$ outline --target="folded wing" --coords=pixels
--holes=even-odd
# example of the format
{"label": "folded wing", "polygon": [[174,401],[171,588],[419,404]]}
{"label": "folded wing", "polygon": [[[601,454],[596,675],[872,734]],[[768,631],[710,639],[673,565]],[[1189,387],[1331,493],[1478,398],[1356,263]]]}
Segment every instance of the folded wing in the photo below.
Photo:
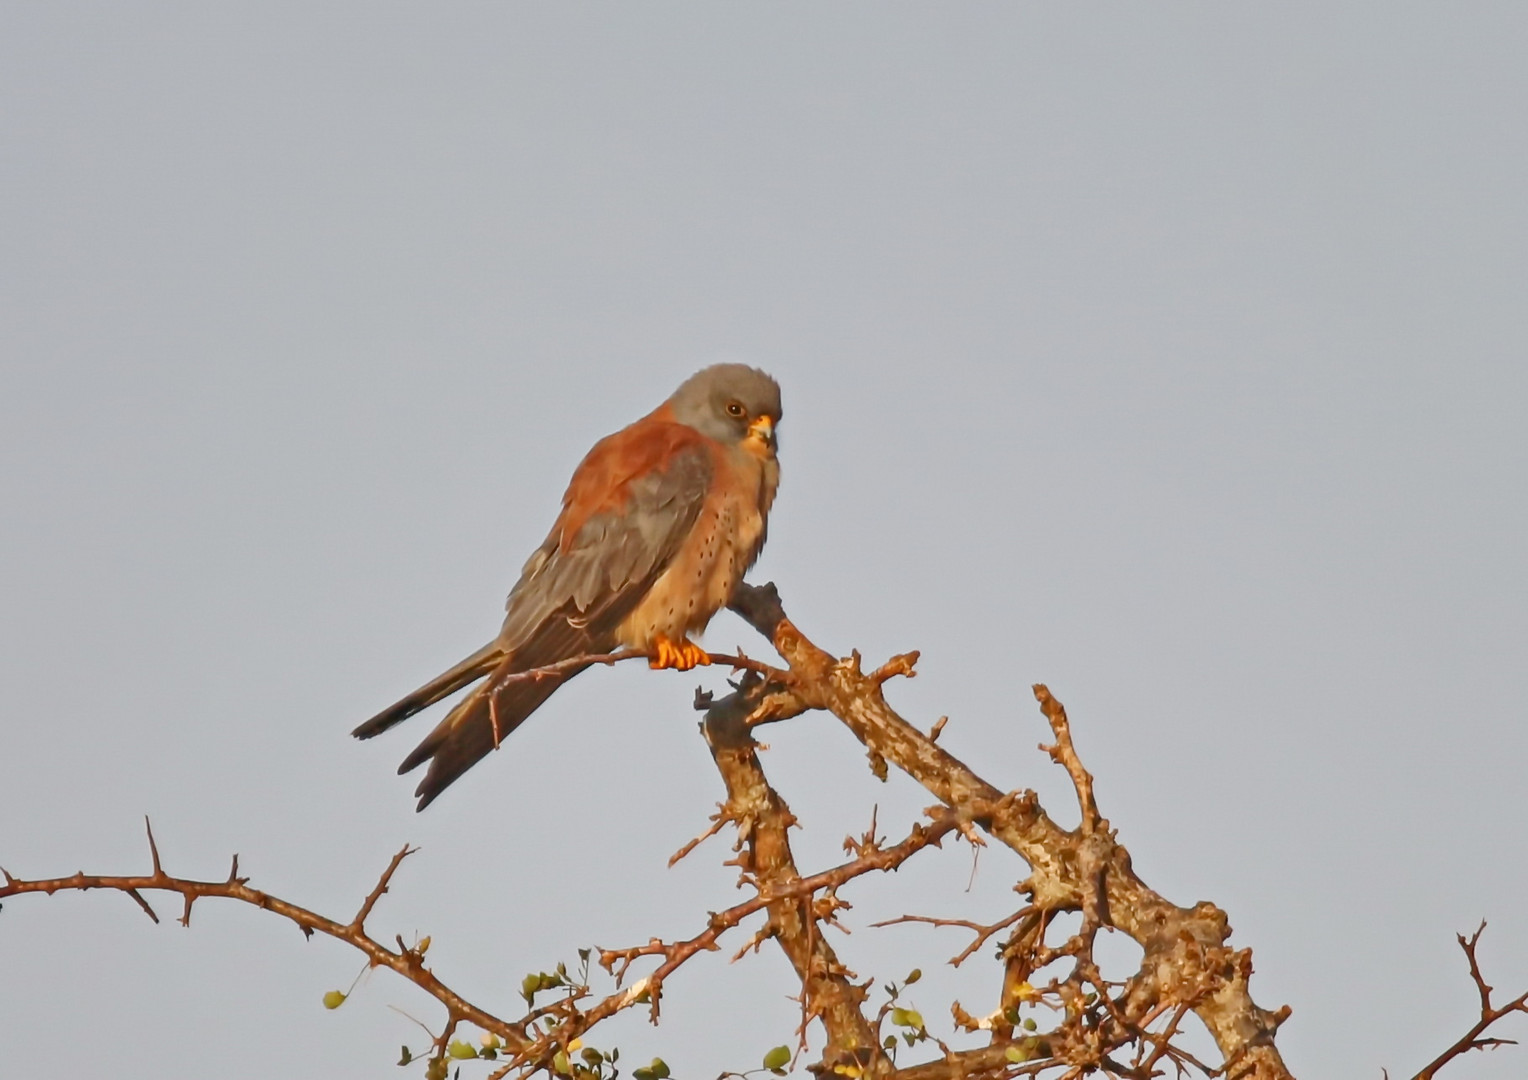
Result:
{"label": "folded wing", "polygon": [[482,679],[400,765],[400,774],[427,762],[430,766],[416,791],[421,809],[506,737],[567,680],[588,667],[586,663],[520,680],[509,677],[579,656],[611,652],[617,645],[616,630],[682,548],[696,521],[713,479],[713,459],[704,442],[687,427],[643,421],[597,444],[575,474],[556,527],[527,562],[506,603],[506,617],[497,640],[357,729],[355,735],[368,738],[468,683]]}

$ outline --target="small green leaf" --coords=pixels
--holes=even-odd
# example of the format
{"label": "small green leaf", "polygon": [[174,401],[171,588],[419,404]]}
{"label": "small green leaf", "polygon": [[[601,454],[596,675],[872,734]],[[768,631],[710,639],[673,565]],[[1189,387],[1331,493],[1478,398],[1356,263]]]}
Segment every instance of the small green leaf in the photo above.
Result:
{"label": "small green leaf", "polygon": [[399,1066],[407,1066],[412,1062],[413,1058],[412,1051],[405,1045],[401,1047],[401,1054],[398,1063]]}
{"label": "small green leaf", "polygon": [[883,1041],[883,1047],[888,1050],[894,1050],[896,1046],[896,1036],[894,1035],[888,1035]]}
{"label": "small green leaf", "polygon": [[553,1058],[553,1071],[559,1074],[566,1075],[571,1071],[569,1059],[565,1051],[558,1050]]}
{"label": "small green leaf", "polygon": [[527,974],[522,981],[521,992],[522,997],[529,1003],[532,1003],[536,992],[541,988],[541,983],[540,976],[536,974]]}
{"label": "small green leaf", "polygon": [[897,1026],[920,1029],[925,1025],[920,1013],[913,1009],[896,1008],[891,1011],[891,1020]]}
{"label": "small green leaf", "polygon": [[632,1071],[633,1080],[655,1080],[655,1075],[649,1067],[638,1067]]}
{"label": "small green leaf", "polygon": [[649,1067],[655,1077],[659,1080],[666,1080],[670,1075],[670,1070],[668,1065],[660,1058],[655,1057],[651,1062]]}
{"label": "small green leaf", "polygon": [[763,1066],[771,1071],[782,1069],[788,1064],[791,1058],[791,1053],[788,1046],[780,1045],[769,1050],[762,1059]]}
{"label": "small green leaf", "polygon": [[914,968],[907,976],[904,981],[908,986],[921,980],[922,975],[921,969]]}
{"label": "small green leaf", "polygon": [[592,1068],[599,1066],[604,1058],[603,1053],[592,1047],[585,1047],[581,1050],[580,1055],[584,1062]]}
{"label": "small green leaf", "polygon": [[1004,1056],[1009,1062],[1017,1064],[1027,1061],[1029,1056],[1026,1050],[1018,1046],[1010,1045],[1005,1049]]}
{"label": "small green leaf", "polygon": [[324,994],[322,1001],[325,1008],[331,1010],[339,1008],[347,1000],[347,995],[343,992],[336,990],[332,990]]}
{"label": "small green leaf", "polygon": [[1025,1018],[1022,1023],[1024,1029],[1032,1032],[1037,1030],[1037,1023],[1035,1019],[1031,1018]]}
{"label": "small green leaf", "polygon": [[467,1042],[460,1040],[453,1040],[446,1049],[449,1057],[460,1060],[470,1058],[476,1058],[477,1050]]}
{"label": "small green leaf", "polygon": [[426,1080],[446,1080],[449,1068],[445,1059],[438,1057],[430,1060],[425,1073]]}

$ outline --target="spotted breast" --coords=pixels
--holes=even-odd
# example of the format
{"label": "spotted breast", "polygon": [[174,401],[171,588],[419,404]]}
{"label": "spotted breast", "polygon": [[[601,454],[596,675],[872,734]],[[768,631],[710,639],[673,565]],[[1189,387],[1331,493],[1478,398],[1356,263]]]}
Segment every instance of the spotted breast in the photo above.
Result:
{"label": "spotted breast", "polygon": [[778,486],[779,469],[777,460],[742,448],[717,447],[712,452],[712,463],[717,477],[702,507],[690,538],[639,604],[622,623],[617,633],[624,646],[646,649],[659,636],[675,641],[703,631],[712,616],[727,604],[739,582],[757,558],[765,540],[767,516]]}

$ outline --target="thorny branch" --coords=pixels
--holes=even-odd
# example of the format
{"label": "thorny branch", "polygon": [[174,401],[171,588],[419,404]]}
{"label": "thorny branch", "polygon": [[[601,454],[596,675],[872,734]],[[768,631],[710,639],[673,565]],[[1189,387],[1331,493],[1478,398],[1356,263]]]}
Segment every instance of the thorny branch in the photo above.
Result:
{"label": "thorny branch", "polygon": [[1105,1005],[1100,1023],[1132,1031],[1164,1001],[1189,1002],[1221,1049],[1229,1076],[1273,1080],[1289,1076],[1274,1043],[1274,1033],[1290,1010],[1265,1011],[1254,1004],[1246,987],[1252,971],[1250,950],[1232,950],[1224,944],[1231,931],[1224,912],[1204,902],[1188,910],[1169,903],[1135,876],[1128,854],[1098,813],[1089,776],[1077,760],[1064,710],[1043,685],[1034,689],[1056,741],[1048,751],[1071,775],[1083,813],[1078,829],[1065,831],[1044,812],[1032,791],[1002,793],[896,713],[885,700],[881,684],[862,672],[857,654],[841,661],[815,646],[790,622],[773,587],[742,587],[731,606],[772,643],[791,668],[794,693],[807,704],[830,711],[865,745],[873,759],[895,764],[957,813],[1021,855],[1031,872],[1021,888],[1042,912],[1082,912],[1083,929],[1059,950],[1047,950],[1041,940],[1029,950],[1005,949],[1011,987],[1028,986],[1027,975],[1064,955],[1074,959],[1073,972],[1054,986],[1084,1046],[1075,1067],[1104,1068],[1102,1048],[1085,1031],[1083,982],[1097,984],[1091,940],[1102,927],[1119,928],[1143,947],[1141,971],[1115,993],[1094,990]]}
{"label": "thorny branch", "polygon": [[[1289,1076],[1273,1040],[1289,1009],[1263,1010],[1250,998],[1251,951],[1230,949],[1227,916],[1209,903],[1177,908],[1143,884],[1097,803],[1092,779],[1076,752],[1065,710],[1043,685],[1033,688],[1054,740],[1040,748],[1068,773],[1079,805],[1080,824],[1069,831],[1053,822],[1031,791],[1001,792],[935,744],[946,718],[925,734],[891,710],[881,691],[889,679],[916,676],[917,652],[901,654],[865,675],[857,653],[842,661],[814,646],[787,618],[773,586],[740,588],[732,606],[786,659],[785,670],[739,655],[711,655],[712,662],[745,673],[728,696],[696,698],[706,715],[701,727],[728,793],[708,828],[676,853],[671,864],[730,824],[737,832],[732,862],[752,897],[709,916],[703,929],[685,939],[596,951],[615,988],[596,999],[585,970],[577,977],[527,976],[525,1016],[507,1021],[450,991],[423,963],[428,941],[389,948],[364,928],[411,848],[398,850],[351,920],[343,924],[253,888],[240,874],[236,855],[226,881],[202,881],[168,875],[150,829],[151,874],[21,880],[4,871],[0,899],[25,893],[107,889],[124,893],[157,922],[145,891],[180,894],[185,925],[198,898],[234,899],[286,917],[311,937],[316,931],[344,942],[418,986],[446,1007],[446,1020],[433,1041],[427,1077],[442,1077],[458,1026],[468,1022],[501,1041],[481,1054],[501,1062],[488,1080],[540,1070],[572,1080],[612,1080],[611,1059],[570,1056],[585,1035],[610,1016],[643,1003],[657,1022],[665,980],[697,954],[719,950],[722,936],[761,912],[765,919],[733,959],[775,941],[801,981],[797,1055],[806,1049],[811,1025],[819,1022],[827,1038],[821,1060],[807,1067],[818,1075],[909,1080],[996,1080],[1047,1073],[1069,1080],[1091,1073],[1147,1080],[1173,1070],[1241,1080],[1280,1080]],[[898,986],[876,1011],[867,1014],[870,986],[844,967],[822,934],[848,905],[837,890],[871,872],[892,870],[955,831],[975,845],[984,833],[1017,852],[1030,871],[1017,888],[1027,900],[1016,912],[988,923],[910,914],[877,926],[915,922],[969,930],[974,940],[949,962],[959,965],[996,937],[1003,981],[992,1012],[974,1017],[957,1002],[950,1007],[956,1030],[988,1038],[988,1045],[955,1049],[928,1031],[921,1016],[898,1005]],[[895,764],[940,800],[902,841],[888,846],[877,836],[875,820],[863,837],[846,841],[849,860],[813,875],[798,872],[787,836],[796,819],[765,777],[751,731],[814,709],[830,711],[861,741],[878,776]],[[1511,1042],[1485,1033],[1503,1017],[1528,1011],[1528,993],[1495,1007],[1475,956],[1482,927],[1461,941],[1481,1002],[1480,1021],[1414,1079],[1427,1080],[1463,1053]],[[1098,933],[1124,931],[1144,950],[1139,971],[1122,981],[1106,980],[1093,958]],[[1225,1058],[1217,1069],[1201,1063],[1174,1043],[1190,1012],[1203,1021]],[[568,668],[640,658],[644,653],[627,650],[578,657],[508,677],[536,680]],[[894,1050],[900,1044],[938,1048],[935,1059],[898,1067]],[[1062,942],[1047,941],[1058,915],[1079,914],[1080,926]],[[632,965],[648,960],[656,966],[627,986]],[[556,988],[556,999],[537,1006],[536,994]]]}
{"label": "thorny branch", "polygon": [[354,917],[344,924],[249,886],[249,878],[239,875],[238,856],[234,856],[228,878],[217,882],[170,876],[163,867],[151,825],[145,820],[152,871],[142,876],[75,875],[53,879],[21,880],[3,870],[4,884],[0,886],[0,899],[28,893],[53,894],[60,891],[117,890],[130,896],[156,924],[160,919],[141,893],[156,891],[180,894],[184,904],[180,924],[189,928],[192,906],[197,900],[207,898],[231,899],[273,912],[296,924],[309,939],[316,932],[342,941],[366,955],[370,967],[388,967],[428,993],[448,1010],[447,1031],[437,1040],[442,1054],[452,1029],[465,1020],[513,1045],[526,1041],[521,1026],[502,1019],[460,996],[440,981],[424,965],[425,946],[407,946],[399,937],[394,951],[368,934],[363,925],[403,861],[417,850],[406,845],[395,854]]}

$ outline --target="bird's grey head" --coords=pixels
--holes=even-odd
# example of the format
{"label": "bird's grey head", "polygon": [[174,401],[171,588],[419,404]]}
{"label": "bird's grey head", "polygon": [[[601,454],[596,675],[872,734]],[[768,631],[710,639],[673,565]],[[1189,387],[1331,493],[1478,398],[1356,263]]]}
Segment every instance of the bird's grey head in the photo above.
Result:
{"label": "bird's grey head", "polygon": [[739,444],[752,437],[772,453],[775,443],[775,430],[782,416],[779,385],[768,374],[743,364],[727,363],[707,367],[686,380],[669,399],[669,405],[679,421],[727,445]]}

